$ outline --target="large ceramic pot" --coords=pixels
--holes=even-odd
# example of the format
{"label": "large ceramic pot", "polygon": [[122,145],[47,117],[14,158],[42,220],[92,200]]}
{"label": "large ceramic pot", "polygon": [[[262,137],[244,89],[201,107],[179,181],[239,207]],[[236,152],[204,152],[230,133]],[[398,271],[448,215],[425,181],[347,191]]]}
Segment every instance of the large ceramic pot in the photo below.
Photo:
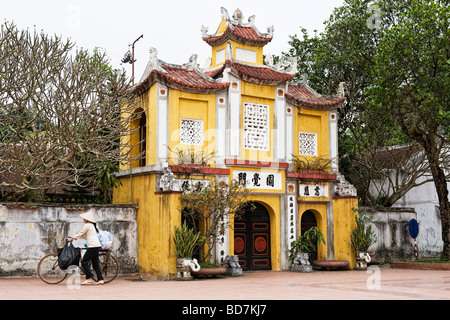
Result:
{"label": "large ceramic pot", "polygon": [[350,263],[346,260],[314,260],[312,263],[314,266],[322,268],[327,270],[338,269],[348,268],[349,264]]}
{"label": "large ceramic pot", "polygon": [[226,275],[227,269],[226,267],[215,267],[207,268],[203,267],[199,269],[201,270],[196,271],[192,271],[192,274],[198,276],[214,276],[212,277]]}

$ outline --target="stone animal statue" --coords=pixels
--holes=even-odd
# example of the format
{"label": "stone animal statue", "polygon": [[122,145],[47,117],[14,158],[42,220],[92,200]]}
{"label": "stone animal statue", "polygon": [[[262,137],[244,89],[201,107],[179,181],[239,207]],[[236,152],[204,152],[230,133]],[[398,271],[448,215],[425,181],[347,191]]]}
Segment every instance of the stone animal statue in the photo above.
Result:
{"label": "stone animal statue", "polygon": [[188,280],[192,279],[191,272],[192,271],[196,272],[200,270],[200,266],[195,258],[191,260],[189,259],[184,259],[180,258],[182,259],[177,259],[176,265],[177,271],[177,280]]}
{"label": "stone animal statue", "polygon": [[201,267],[200,266],[197,261],[197,258],[196,260],[195,258],[190,261],[189,260],[185,260],[185,261],[186,266],[189,266],[192,271],[195,272],[199,271]]}
{"label": "stone animal statue", "polygon": [[228,268],[239,268],[241,267],[238,260],[239,259],[237,255],[227,255],[227,256],[224,260],[224,265]]}
{"label": "stone animal statue", "polygon": [[369,254],[367,253],[359,253],[360,260],[361,259],[362,259],[366,261],[367,263],[371,262],[371,258]]}
{"label": "stone animal statue", "polygon": [[306,253],[300,253],[302,254],[297,254],[297,256],[298,257],[294,258],[293,263],[295,265],[300,265],[304,266],[306,265],[310,265],[309,259],[309,255]]}
{"label": "stone animal statue", "polygon": [[367,253],[360,252],[360,253],[356,255],[356,266],[357,268],[361,268],[363,269],[367,268],[367,263],[371,262],[371,258],[369,254]]}
{"label": "stone animal statue", "polygon": [[170,168],[169,167],[165,167],[163,170],[163,175],[161,176],[160,183],[160,188],[162,191],[166,191],[173,190],[175,186],[175,180],[174,175]]}

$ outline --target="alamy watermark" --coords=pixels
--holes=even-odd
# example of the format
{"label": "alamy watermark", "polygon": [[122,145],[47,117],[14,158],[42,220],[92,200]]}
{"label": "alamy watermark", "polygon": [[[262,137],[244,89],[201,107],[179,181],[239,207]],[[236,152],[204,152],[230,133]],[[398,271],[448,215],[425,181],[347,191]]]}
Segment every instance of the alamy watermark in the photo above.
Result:
{"label": "alamy watermark", "polygon": [[366,24],[368,28],[372,30],[374,29],[376,30],[381,28],[381,20],[382,12],[380,8],[377,4],[372,4],[370,5],[369,5],[366,11],[366,13],[371,14],[369,18],[367,19]]}
{"label": "alamy watermark", "polygon": [[77,265],[72,265],[67,268],[68,278],[66,283],[66,287],[71,290],[76,289],[80,289],[81,280],[81,276],[80,269]]}
{"label": "alamy watermark", "polygon": [[66,21],[66,25],[68,29],[73,30],[77,30],[81,29],[82,25],[81,18],[81,10],[80,6],[76,5],[71,5],[67,7],[66,12],[68,15]]}
{"label": "alamy watermark", "polygon": [[367,278],[366,285],[367,289],[372,290],[377,290],[381,289],[381,268],[375,265],[370,265],[372,266],[368,266],[366,273],[372,274]]}

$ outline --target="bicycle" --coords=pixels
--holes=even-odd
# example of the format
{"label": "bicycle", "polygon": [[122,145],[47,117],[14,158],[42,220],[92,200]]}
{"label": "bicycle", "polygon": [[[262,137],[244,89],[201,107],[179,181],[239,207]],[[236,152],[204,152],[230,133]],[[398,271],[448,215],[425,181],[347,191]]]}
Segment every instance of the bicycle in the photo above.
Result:
{"label": "bicycle", "polygon": [[[37,272],[40,279],[46,283],[51,284],[56,284],[60,283],[67,278],[71,269],[70,267],[66,270],[61,269],[58,264],[58,253],[52,253],[44,256],[39,262],[37,268]],[[117,259],[112,255],[112,251],[109,249],[101,249],[99,255],[100,263],[101,267],[101,271],[104,278],[104,283],[108,283],[114,280],[118,276],[118,272],[119,266]],[[80,267],[80,275],[84,275],[83,268]],[[97,281],[96,276],[94,271],[94,280]],[[88,248],[79,248],[82,250],[86,250]],[[82,257],[80,259],[79,265],[80,265]]]}

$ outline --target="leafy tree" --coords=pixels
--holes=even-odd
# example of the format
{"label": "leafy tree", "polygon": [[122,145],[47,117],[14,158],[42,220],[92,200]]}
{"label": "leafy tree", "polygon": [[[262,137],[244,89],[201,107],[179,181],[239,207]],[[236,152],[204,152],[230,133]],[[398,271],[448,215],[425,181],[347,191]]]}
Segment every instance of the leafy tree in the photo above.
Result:
{"label": "leafy tree", "polygon": [[450,109],[450,98],[448,90],[450,86],[450,34],[449,30],[450,16],[450,8],[446,1],[431,0],[425,1],[412,0],[405,4],[400,5],[393,1],[380,3],[387,12],[396,12],[395,17],[390,25],[383,28],[383,37],[377,47],[373,71],[375,83],[366,90],[370,96],[371,107],[380,112],[388,112],[392,115],[404,134],[419,144],[422,148],[430,168],[439,201],[442,225],[442,235],[444,246],[444,253],[448,258],[450,254],[450,207],[446,173],[448,163],[449,143],[448,126],[449,122],[448,113]]}
{"label": "leafy tree", "polygon": [[[444,251],[449,255],[449,215],[448,194],[445,172],[449,172],[449,157],[448,140],[450,123],[448,100],[450,53],[448,25],[450,19],[448,1],[433,0],[400,2],[392,0],[380,1],[358,0],[346,0],[343,6],[336,8],[325,23],[326,27],[324,32],[311,38],[303,29],[303,39],[292,35],[290,55],[306,60],[297,64],[305,68],[298,73],[309,73],[309,85],[326,96],[334,93],[340,82],[345,82],[346,103],[340,108],[339,137],[340,170],[356,185],[365,204],[390,206],[409,190],[420,183],[434,181],[439,198],[442,220]],[[382,186],[389,186],[389,190],[376,197],[369,191],[375,180]],[[404,153],[400,158],[398,145],[402,145]],[[384,153],[384,160],[380,161],[380,153]],[[419,177],[425,178],[418,182]]]}
{"label": "leafy tree", "polygon": [[183,187],[180,197],[180,201],[181,207],[187,218],[190,223],[194,228],[195,233],[200,232],[205,241],[200,244],[203,246],[208,243],[208,249],[200,250],[200,258],[201,262],[209,260],[219,238],[224,235],[226,230],[231,227],[230,222],[232,218],[239,217],[243,209],[248,203],[249,191],[236,180],[230,182],[220,181],[213,177],[208,185],[198,183]]}
{"label": "leafy tree", "polygon": [[55,188],[79,186],[84,187],[91,185],[99,167],[106,162],[118,163],[127,161],[129,154],[124,144],[127,140],[119,138],[131,133],[129,123],[137,116],[134,112],[141,102],[129,92],[130,82],[123,71],[112,69],[105,53],[97,49],[92,53],[82,49],[74,50],[74,44],[57,36],[51,37],[42,32],[19,30],[13,23],[4,23],[0,28],[0,189],[12,191],[16,200],[25,197],[31,193],[42,199],[47,191]]}
{"label": "leafy tree", "polygon": [[[325,95],[333,95],[341,83],[345,83],[345,94],[346,100],[339,110],[339,155],[346,155],[340,158],[340,171],[356,186],[366,205],[380,205],[390,206],[410,188],[413,183],[414,179],[403,179],[404,188],[396,188],[396,193],[390,193],[391,189],[382,197],[377,197],[370,192],[374,180],[381,179],[387,181],[393,180],[380,165],[378,159],[375,155],[381,147],[411,142],[409,138],[405,137],[397,127],[393,118],[389,113],[373,113],[367,102],[368,95],[365,89],[374,82],[372,71],[377,44],[381,36],[378,32],[367,27],[367,22],[370,16],[368,9],[370,1],[347,0],[343,6],[336,8],[328,20],[324,22],[326,27],[324,32],[310,37],[304,28],[300,39],[297,35],[291,36],[289,55],[298,57],[299,75],[304,73],[308,74],[308,84],[317,91]],[[389,152],[390,164],[396,163],[395,168],[400,170],[405,164],[406,159],[402,162],[398,162],[397,153]]]}

